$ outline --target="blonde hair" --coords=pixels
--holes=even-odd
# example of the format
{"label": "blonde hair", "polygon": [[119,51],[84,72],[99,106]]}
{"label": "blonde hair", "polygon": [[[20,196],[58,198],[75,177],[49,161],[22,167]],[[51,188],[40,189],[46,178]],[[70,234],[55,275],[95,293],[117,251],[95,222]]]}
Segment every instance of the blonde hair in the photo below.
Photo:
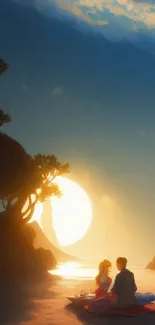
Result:
{"label": "blonde hair", "polygon": [[103,273],[107,271],[108,273],[110,266],[111,268],[111,262],[109,260],[105,259],[99,264],[99,272],[102,272]]}
{"label": "blonde hair", "polygon": [[100,280],[103,275],[104,274],[108,275],[109,271],[109,269],[111,266],[111,262],[109,260],[105,259],[99,264],[99,272],[96,278],[96,283],[99,284]]}

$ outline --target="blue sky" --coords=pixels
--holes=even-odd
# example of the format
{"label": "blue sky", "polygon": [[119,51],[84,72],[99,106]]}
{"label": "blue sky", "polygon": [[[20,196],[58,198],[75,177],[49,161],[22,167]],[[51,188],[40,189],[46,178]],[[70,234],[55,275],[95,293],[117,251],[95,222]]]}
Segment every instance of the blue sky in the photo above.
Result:
{"label": "blue sky", "polygon": [[[107,221],[107,232],[111,233],[111,225],[106,218],[105,208],[102,202],[103,197],[108,195],[112,201],[117,203],[123,212],[118,218],[118,223],[129,231],[123,231],[124,240],[128,240],[128,246],[127,251],[130,258],[131,246],[130,240],[133,235],[132,245],[136,245],[140,262],[145,254],[147,261],[154,253],[154,237],[155,221],[154,216],[155,206],[154,202],[155,184],[155,89],[155,53],[154,49],[155,5],[154,1],[111,1],[110,5],[104,0],[55,1],[39,0],[34,1],[18,0],[1,0],[0,22],[1,55],[10,65],[10,70],[1,77],[0,88],[1,107],[13,116],[13,122],[3,130],[20,141],[30,153],[44,152],[57,154],[60,159],[70,161],[72,171],[77,181],[87,189],[91,196],[95,207],[94,227]],[[101,232],[99,246],[106,245]],[[89,234],[90,239],[93,235],[92,229]]]}

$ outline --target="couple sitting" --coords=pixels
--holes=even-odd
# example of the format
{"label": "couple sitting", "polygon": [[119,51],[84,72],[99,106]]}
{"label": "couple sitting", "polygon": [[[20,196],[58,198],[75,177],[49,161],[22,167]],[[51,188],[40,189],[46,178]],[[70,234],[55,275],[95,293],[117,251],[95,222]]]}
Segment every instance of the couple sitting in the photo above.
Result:
{"label": "couple sitting", "polygon": [[[123,257],[119,257],[116,261],[117,268],[120,273],[116,276],[114,284],[111,290],[111,291],[113,295],[117,300],[117,302],[116,302],[118,306],[124,307],[137,304],[137,300],[135,294],[136,290],[137,292],[137,287],[135,283],[134,274],[131,272],[126,268],[127,264],[127,259]],[[99,264],[99,273],[97,277],[96,278],[96,283],[98,287],[96,291],[96,297],[100,297],[104,295],[108,290],[112,282],[112,280],[109,276],[109,270],[111,267],[111,262],[107,260],[105,260]]]}
{"label": "couple sitting", "polygon": [[137,288],[135,283],[134,274],[126,268],[127,264],[127,258],[119,257],[116,262],[117,268],[119,270],[119,274],[116,276],[114,284],[110,292],[108,294],[108,290],[113,280],[109,276],[109,270],[111,267],[111,261],[105,260],[99,264],[99,273],[96,278],[96,283],[98,287],[95,291],[96,297],[97,298],[93,304],[89,306],[89,311],[93,311],[98,312],[102,309],[102,312],[109,308],[109,307],[114,306],[118,308],[126,308],[130,306],[137,305],[138,301],[135,295]]}

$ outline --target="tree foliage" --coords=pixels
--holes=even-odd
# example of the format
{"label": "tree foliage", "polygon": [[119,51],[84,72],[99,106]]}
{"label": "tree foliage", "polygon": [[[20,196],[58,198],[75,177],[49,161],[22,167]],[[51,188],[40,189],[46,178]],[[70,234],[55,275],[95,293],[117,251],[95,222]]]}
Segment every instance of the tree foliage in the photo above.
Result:
{"label": "tree foliage", "polygon": [[4,60],[0,58],[0,75],[2,75],[8,68],[8,64],[4,62]]}
{"label": "tree foliage", "polygon": [[[61,195],[58,186],[54,183],[54,179],[58,176],[63,175],[69,171],[69,165],[60,163],[55,155],[45,155],[39,154],[33,157],[27,154],[21,145],[15,140],[0,132],[0,151],[1,155],[0,160],[0,198],[3,204],[5,215],[9,214],[12,219],[14,212],[19,215],[24,222],[29,221],[34,212],[35,205],[38,201],[42,202],[53,195]],[[28,206],[24,211],[23,208],[26,202]]]}
{"label": "tree foliage", "polygon": [[2,109],[0,109],[0,127],[5,123],[9,123],[11,121],[11,117],[7,114],[6,115]]}

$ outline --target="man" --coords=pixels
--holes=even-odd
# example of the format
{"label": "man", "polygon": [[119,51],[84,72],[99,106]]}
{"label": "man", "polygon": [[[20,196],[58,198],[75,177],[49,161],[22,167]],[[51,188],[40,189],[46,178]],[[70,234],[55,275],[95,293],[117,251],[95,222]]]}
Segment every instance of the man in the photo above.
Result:
{"label": "man", "polygon": [[124,308],[129,307],[129,306],[138,304],[137,300],[135,296],[135,292],[137,291],[137,287],[135,283],[134,274],[131,272],[126,268],[127,264],[127,259],[123,257],[119,257],[116,261],[117,269],[121,272],[116,276],[114,285],[111,291],[117,296],[117,306],[120,308]]}

